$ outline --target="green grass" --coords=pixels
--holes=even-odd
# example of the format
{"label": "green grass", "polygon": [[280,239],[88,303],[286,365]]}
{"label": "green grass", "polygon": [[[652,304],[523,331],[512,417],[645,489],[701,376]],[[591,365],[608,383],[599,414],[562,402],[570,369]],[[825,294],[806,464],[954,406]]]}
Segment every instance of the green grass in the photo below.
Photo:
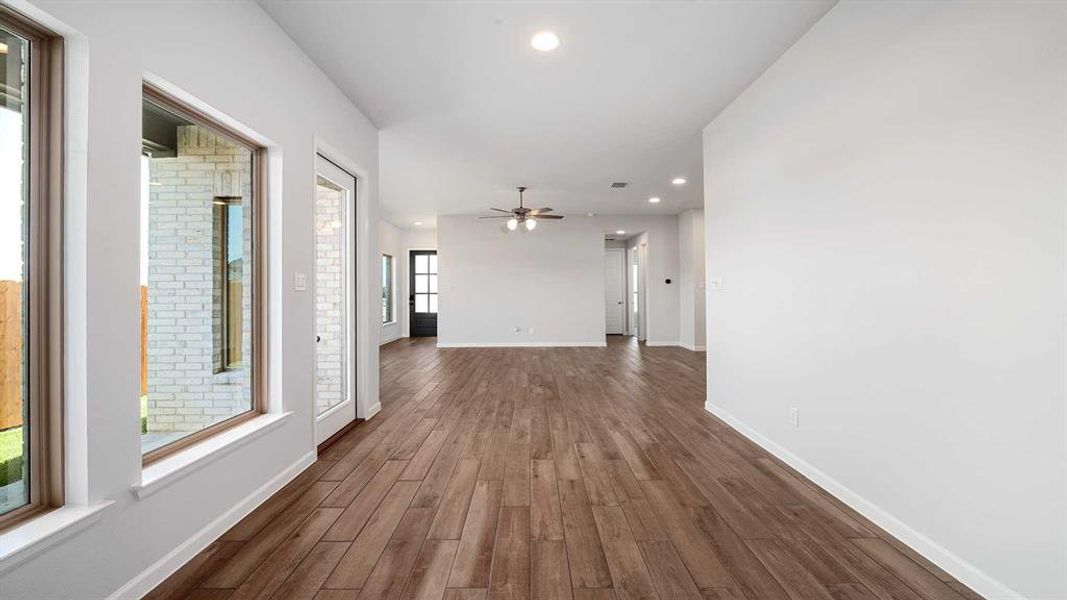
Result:
{"label": "green grass", "polygon": [[23,462],[23,427],[16,427],[0,432],[0,487],[12,482],[21,479]]}
{"label": "green grass", "polygon": [[[23,427],[15,427],[0,432],[0,487],[12,482],[21,479],[23,463]],[[140,421],[142,434],[146,432],[147,416],[147,396],[140,396]]]}

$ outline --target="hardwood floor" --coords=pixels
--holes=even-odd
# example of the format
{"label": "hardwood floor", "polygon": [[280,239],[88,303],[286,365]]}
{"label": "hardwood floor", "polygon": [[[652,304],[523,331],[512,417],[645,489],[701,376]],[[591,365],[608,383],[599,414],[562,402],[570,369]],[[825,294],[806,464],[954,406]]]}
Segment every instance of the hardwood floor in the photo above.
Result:
{"label": "hardwood floor", "polygon": [[979,596],[704,411],[704,355],[677,348],[647,348],[614,336],[606,348],[550,348],[436,349],[433,339],[402,339],[381,348],[382,411],[327,448],[318,461],[153,591],[148,598],[369,600],[383,598],[468,600],[509,599],[624,600],[629,598],[763,600],[973,600]]}

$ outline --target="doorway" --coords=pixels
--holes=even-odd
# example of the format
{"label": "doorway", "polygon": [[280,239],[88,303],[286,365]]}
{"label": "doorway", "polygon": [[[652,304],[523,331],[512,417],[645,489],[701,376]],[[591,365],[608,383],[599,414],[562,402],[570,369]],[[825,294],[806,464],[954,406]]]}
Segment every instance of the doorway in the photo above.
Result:
{"label": "doorway", "polygon": [[626,329],[626,249],[619,247],[606,247],[604,255],[605,297],[606,334],[611,335],[615,334],[620,335],[625,333]]}
{"label": "doorway", "polygon": [[410,272],[409,281],[409,336],[414,337],[435,337],[437,333],[438,295],[438,263],[436,250],[411,250],[409,257]]}
{"label": "doorway", "polygon": [[315,349],[315,368],[316,444],[322,443],[356,420],[355,319],[355,241],[356,177],[317,154],[314,209],[315,233],[315,266],[314,279],[316,344]]}

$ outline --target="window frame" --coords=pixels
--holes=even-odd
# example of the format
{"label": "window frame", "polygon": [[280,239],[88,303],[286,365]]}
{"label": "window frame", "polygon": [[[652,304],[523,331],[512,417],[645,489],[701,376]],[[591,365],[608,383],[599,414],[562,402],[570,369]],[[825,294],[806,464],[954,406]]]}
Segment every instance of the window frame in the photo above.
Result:
{"label": "window frame", "polygon": [[27,198],[29,221],[27,246],[28,256],[26,272],[28,333],[24,360],[28,361],[25,432],[27,436],[23,475],[30,492],[27,504],[0,515],[0,532],[63,505],[63,436],[62,303],[63,283],[62,260],[63,142],[63,38],[14,10],[0,4],[0,26],[27,40],[30,44],[27,86],[30,95],[24,106],[29,117]]}
{"label": "window frame", "polygon": [[[240,360],[234,360],[230,337],[231,327],[231,316],[234,310],[243,311],[243,306],[233,307],[230,296],[229,261],[230,206],[241,206],[233,202],[233,197],[224,198],[216,196],[214,202],[219,207],[222,235],[221,251],[222,255],[219,266],[219,272],[214,274],[218,279],[221,292],[221,306],[219,324],[221,331],[221,342],[220,363],[215,366],[215,373],[237,370],[243,366],[243,355]],[[257,192],[253,187],[253,201]],[[253,157],[253,171],[255,168],[255,161]]]}
{"label": "window frame", "polygon": [[267,274],[266,255],[269,200],[266,182],[267,149],[259,142],[238,131],[233,127],[177,98],[145,80],[142,85],[142,102],[147,100],[196,124],[211,128],[214,132],[251,149],[252,164],[252,297],[251,318],[252,322],[251,357],[242,357],[251,369],[252,405],[248,410],[208,426],[158,448],[142,454],[142,466],[146,467],[218,434],[233,428],[268,412],[268,378],[266,368],[269,363],[266,340],[268,339]]}
{"label": "window frame", "polygon": [[396,276],[395,257],[387,253],[382,253],[381,257],[385,258],[388,265],[388,315],[383,315],[382,320],[382,325],[390,325],[397,322],[396,307]]}

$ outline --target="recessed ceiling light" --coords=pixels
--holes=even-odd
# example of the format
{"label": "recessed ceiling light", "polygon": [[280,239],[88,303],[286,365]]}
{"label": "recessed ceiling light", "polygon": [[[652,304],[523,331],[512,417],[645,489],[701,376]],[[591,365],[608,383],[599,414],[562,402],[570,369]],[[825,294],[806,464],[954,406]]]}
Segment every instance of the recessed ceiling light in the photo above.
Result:
{"label": "recessed ceiling light", "polygon": [[682,177],[677,177],[673,179],[671,183],[675,185],[683,185],[687,183],[687,182],[686,178]]}
{"label": "recessed ceiling light", "polygon": [[619,230],[615,232],[618,235],[625,235],[626,232],[623,230]]}
{"label": "recessed ceiling light", "polygon": [[658,197],[650,197],[648,200],[649,203],[655,204],[660,202],[662,200]]}
{"label": "recessed ceiling light", "polygon": [[421,226],[423,223],[421,221],[417,221],[412,224],[415,226]]}
{"label": "recessed ceiling light", "polygon": [[531,39],[531,46],[535,49],[544,52],[548,52],[557,48],[560,43],[559,39],[556,34],[550,31],[543,31],[534,35]]}

